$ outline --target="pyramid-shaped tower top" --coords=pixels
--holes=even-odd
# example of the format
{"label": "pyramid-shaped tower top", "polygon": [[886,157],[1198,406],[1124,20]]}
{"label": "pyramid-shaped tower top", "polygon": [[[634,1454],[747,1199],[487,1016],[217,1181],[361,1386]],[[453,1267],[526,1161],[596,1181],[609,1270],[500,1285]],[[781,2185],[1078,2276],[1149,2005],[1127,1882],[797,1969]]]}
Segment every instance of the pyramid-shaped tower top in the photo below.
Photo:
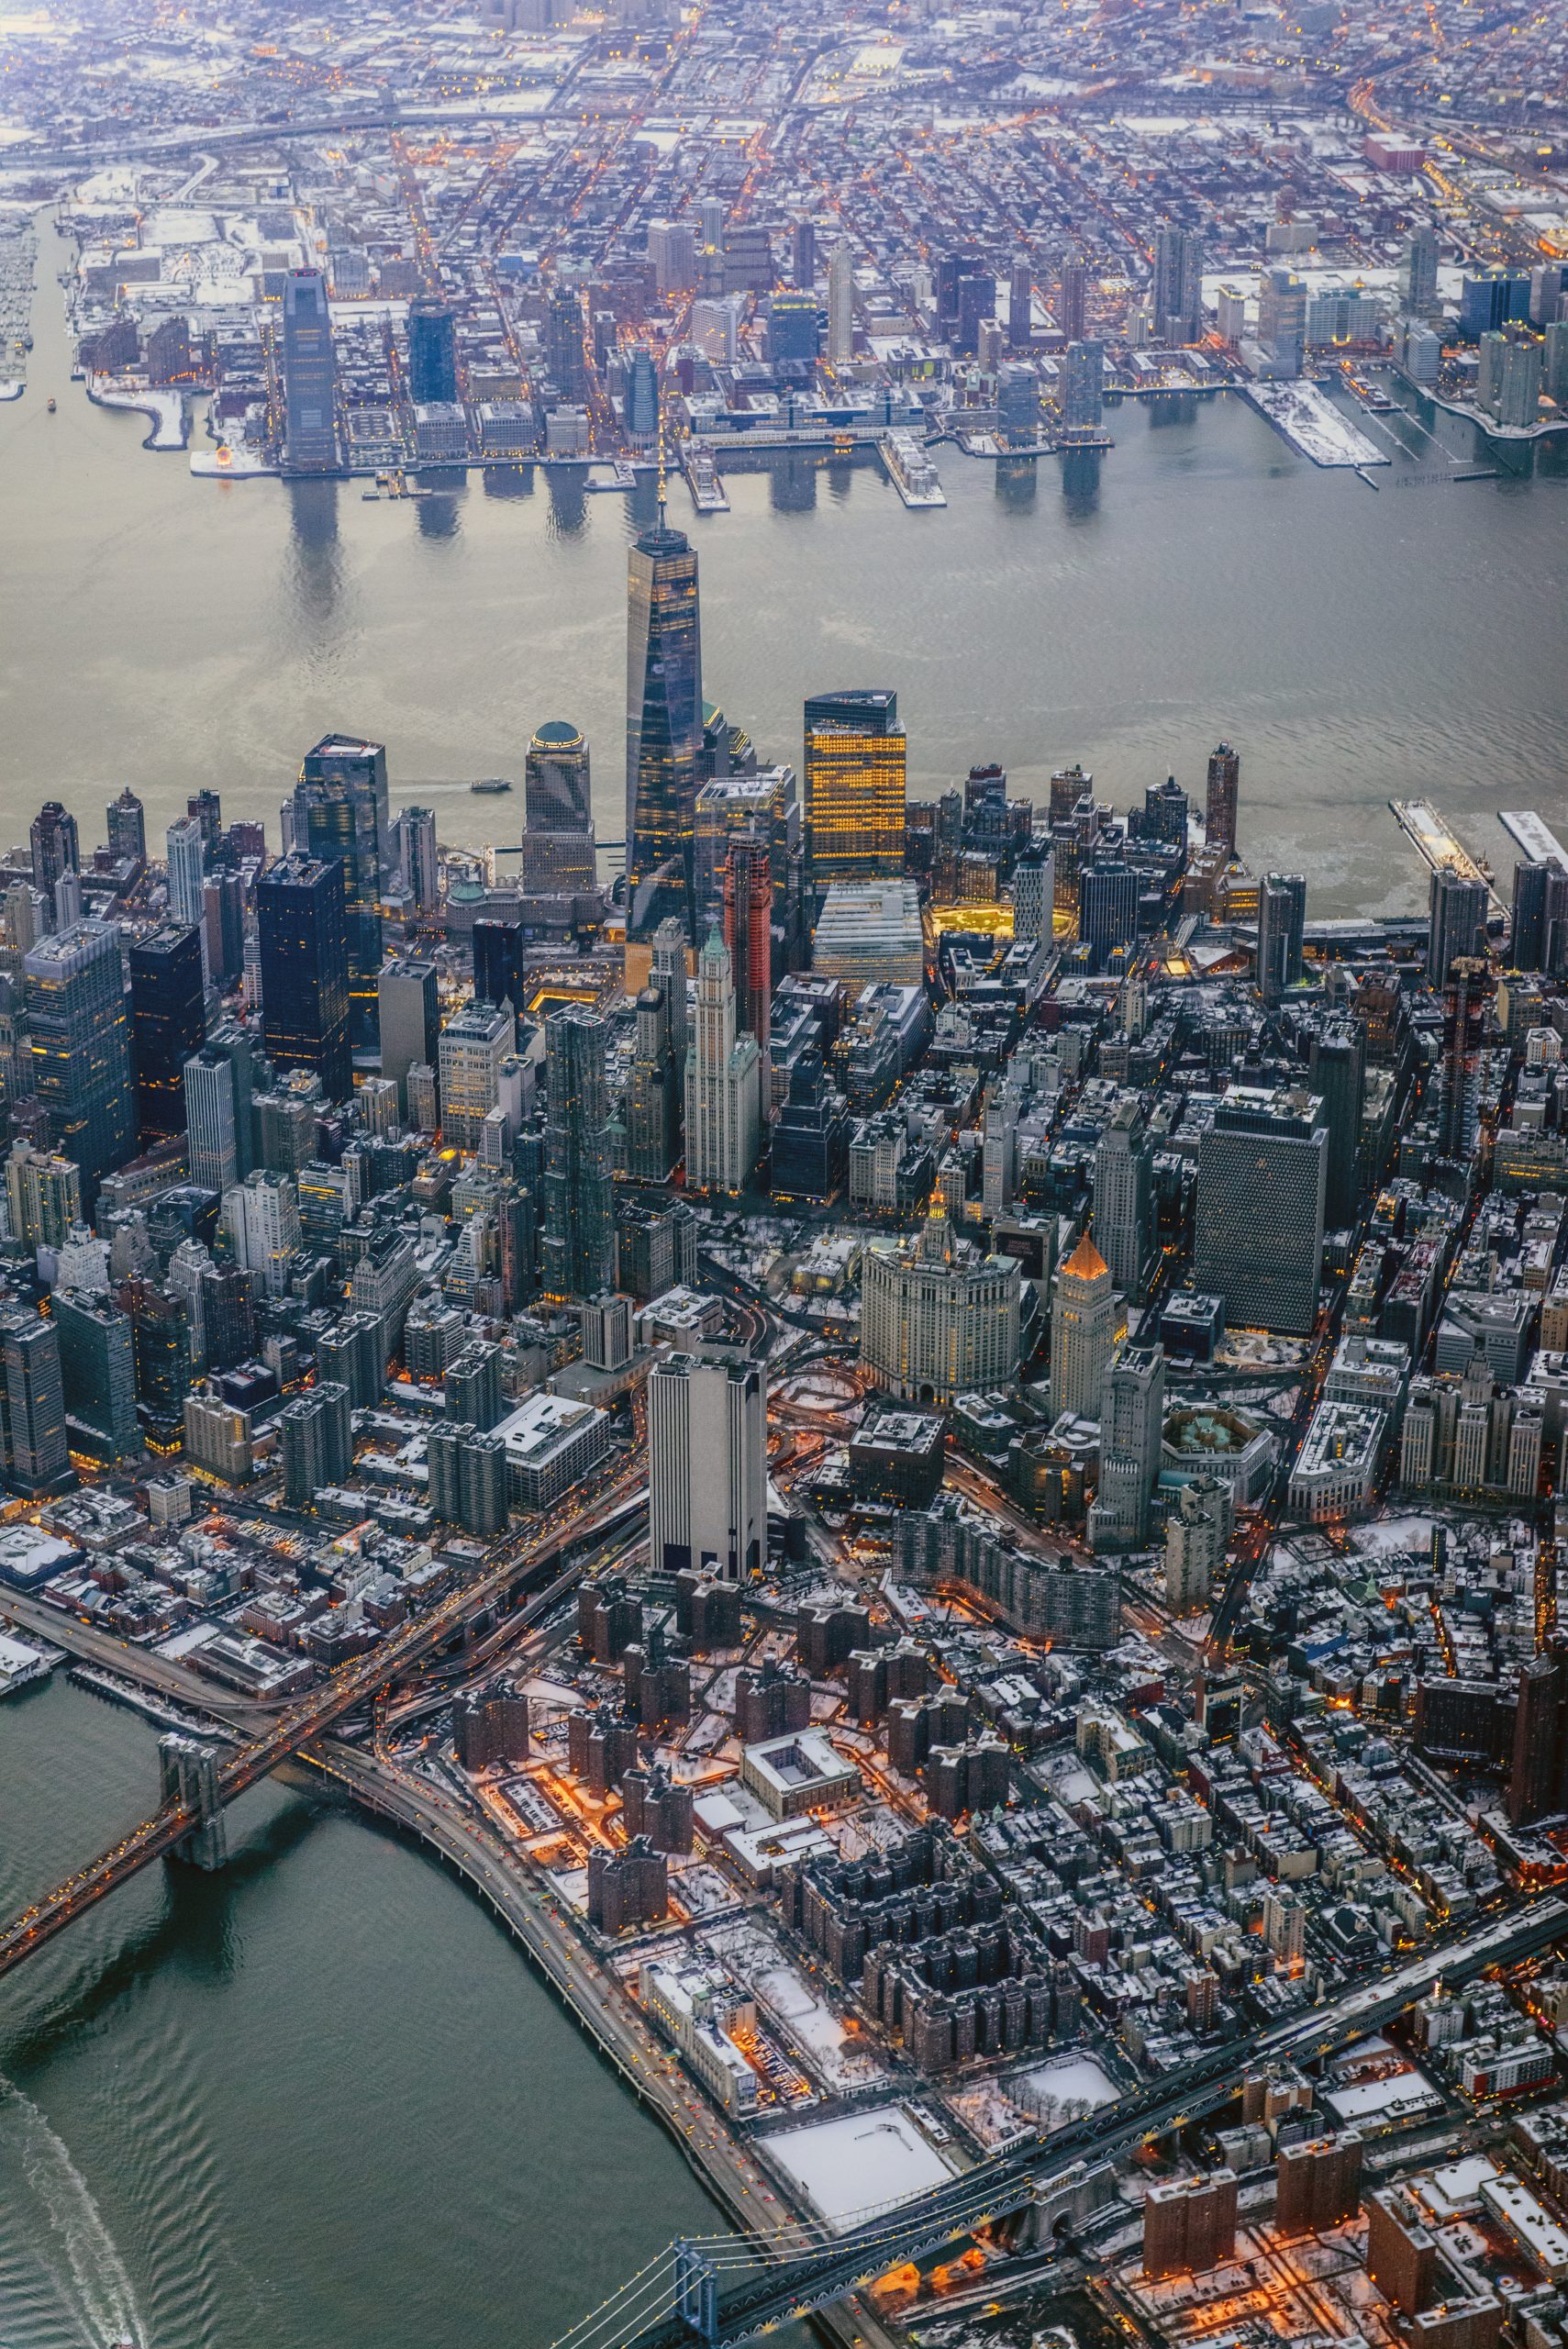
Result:
{"label": "pyramid-shaped tower top", "polygon": [[1088,1283],[1108,1275],[1109,1267],[1085,1230],[1062,1268],[1063,1272],[1075,1279]]}

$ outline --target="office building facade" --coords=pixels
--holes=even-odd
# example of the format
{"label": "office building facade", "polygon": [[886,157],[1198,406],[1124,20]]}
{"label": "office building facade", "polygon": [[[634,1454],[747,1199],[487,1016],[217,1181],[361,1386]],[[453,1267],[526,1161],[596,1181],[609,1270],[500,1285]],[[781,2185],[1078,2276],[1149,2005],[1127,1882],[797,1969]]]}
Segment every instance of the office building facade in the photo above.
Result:
{"label": "office building facade", "polygon": [[692,1567],[724,1583],[748,1581],[762,1569],[767,1544],[766,1381],[763,1367],[750,1360],[701,1360],[684,1353],[653,1365],[647,1386],[650,1497],[650,1552],[655,1573],[674,1574]]}
{"label": "office building facade", "polygon": [[35,1094],[48,1110],[50,1137],[55,1148],[79,1165],[84,1205],[91,1208],[100,1179],[132,1157],[135,1145],[135,1106],[130,1076],[129,1031],[117,926],[86,918],[40,941],[23,957]]}
{"label": "office building facade", "polygon": [[1212,1124],[1199,1143],[1194,1260],[1194,1281],[1198,1291],[1223,1296],[1230,1324],[1299,1335],[1310,1334],[1318,1315],[1325,1213],[1328,1136],[1320,1097],[1300,1089],[1232,1087],[1216,1107]]}
{"label": "office building facade", "polygon": [[276,1070],[308,1069],[319,1075],[328,1101],[347,1099],[352,1085],[348,925],[343,863],[338,858],[324,863],[296,851],[272,865],[258,880],[256,890],[265,1048]]}
{"label": "office building facade", "polygon": [[902,873],[906,805],[906,743],[893,690],[862,688],[813,696],[805,703],[804,810],[806,877],[809,887],[819,891],[837,882],[896,876]]}
{"label": "office building facade", "polygon": [[1267,874],[1260,885],[1255,979],[1264,1003],[1277,1005],[1288,989],[1302,983],[1307,883],[1301,874]]}
{"label": "office building facade", "polygon": [[1098,1420],[1105,1383],[1117,1340],[1118,1321],[1111,1271],[1100,1251],[1085,1232],[1058,1271],[1052,1284],[1050,1389],[1051,1412]]}
{"label": "office building facade", "polygon": [[614,1230],[607,1133],[608,1117],[605,1023],[584,1007],[568,1004],[546,1020],[546,1110],[540,1264],[544,1294],[552,1303],[594,1297],[611,1284]]}
{"label": "office building facade", "polygon": [[339,469],[336,413],[337,391],[335,360],[326,281],[317,270],[292,272],[284,282],[281,341],[284,467],[290,473],[331,473]]}
{"label": "office building facade", "polygon": [[185,1063],[203,1043],[206,1030],[201,937],[196,929],[171,924],[130,946],[132,1059],[135,1074],[137,1130],[143,1143],[176,1135],[187,1130],[187,1115],[183,1091]]}
{"label": "office building facade", "polygon": [[983,1252],[955,1237],[946,1215],[934,1210],[915,1238],[869,1241],[862,1264],[862,1359],[880,1383],[911,1401],[947,1404],[957,1395],[1009,1380],[1017,1375],[1020,1342],[1021,1275],[1017,1260]]}
{"label": "office building facade", "polygon": [[667,526],[661,511],[660,524],[639,538],[629,552],[627,713],[627,934],[629,941],[650,940],[661,921],[674,916],[691,931],[693,817],[703,736],[701,649],[697,558],[684,534]]}
{"label": "office building facade", "polygon": [[738,1030],[736,991],[728,950],[716,930],[699,956],[693,1033],[687,1051],[684,1096],[686,1186],[695,1190],[736,1195],[745,1188],[755,1168],[761,1144],[761,1048],[756,1038]]}
{"label": "office building facade", "polygon": [[391,871],[391,827],[386,755],[384,745],[336,734],[323,739],[304,757],[294,797],[294,849],[319,863],[341,862],[350,996],[350,1035],[354,1046],[371,1046],[376,1041],[377,984],[382,960],[381,905],[384,885]]}

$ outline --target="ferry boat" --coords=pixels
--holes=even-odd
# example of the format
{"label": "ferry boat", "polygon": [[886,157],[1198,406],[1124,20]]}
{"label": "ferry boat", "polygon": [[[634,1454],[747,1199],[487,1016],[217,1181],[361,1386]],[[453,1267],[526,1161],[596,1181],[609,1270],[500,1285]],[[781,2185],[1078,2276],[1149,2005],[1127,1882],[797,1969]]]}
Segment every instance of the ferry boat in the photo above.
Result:
{"label": "ferry boat", "polygon": [[512,786],[511,781],[505,778],[488,778],[475,781],[470,786],[472,794],[490,796],[510,793]]}

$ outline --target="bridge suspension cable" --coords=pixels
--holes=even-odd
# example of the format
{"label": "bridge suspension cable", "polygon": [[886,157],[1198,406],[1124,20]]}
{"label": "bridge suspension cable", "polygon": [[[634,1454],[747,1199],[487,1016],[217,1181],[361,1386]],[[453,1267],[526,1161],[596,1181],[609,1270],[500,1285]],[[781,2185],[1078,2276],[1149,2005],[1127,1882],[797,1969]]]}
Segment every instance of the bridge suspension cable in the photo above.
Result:
{"label": "bridge suspension cable", "polygon": [[[672,2243],[632,2277],[618,2291],[551,2343],[551,2349],[595,2349],[610,2325],[618,2328],[625,2339],[628,2321],[635,2317],[634,2332],[673,2310],[676,2299],[675,2248]],[[665,2281],[658,2281],[662,2271]]]}
{"label": "bridge suspension cable", "polygon": [[[922,2217],[940,2221],[944,2231],[957,2232],[995,2213],[1000,2181],[988,2175],[940,2208],[940,2192],[913,2202],[868,2206],[868,2221],[884,2212],[884,2223],[866,2235],[852,2229],[837,2233],[823,2221],[795,2221],[767,2233],[721,2234],[686,2239],[712,2267],[725,2274],[833,2258],[863,2257],[874,2265],[878,2252],[890,2252],[918,2232]],[[673,2310],[677,2299],[676,2246],[671,2243],[606,2302],[553,2343],[551,2349],[615,2349]]]}

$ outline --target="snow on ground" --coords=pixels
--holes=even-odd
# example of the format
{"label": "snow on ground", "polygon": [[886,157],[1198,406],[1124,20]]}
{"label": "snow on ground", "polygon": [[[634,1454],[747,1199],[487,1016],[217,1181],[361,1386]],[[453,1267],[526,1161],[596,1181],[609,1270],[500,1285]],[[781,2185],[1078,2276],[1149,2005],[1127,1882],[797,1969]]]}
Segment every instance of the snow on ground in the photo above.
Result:
{"label": "snow on ground", "polygon": [[197,477],[237,479],[273,476],[278,469],[268,463],[261,454],[243,442],[220,443],[217,449],[194,451],[190,459],[190,472]]}
{"label": "snow on ground", "polygon": [[1024,2110],[1035,2114],[1047,2128],[1069,2117],[1069,2108],[1087,2110],[1116,2101],[1120,2092],[1094,2055],[1084,2053],[1062,2056],[1014,2076],[1007,2084],[1008,2096]]}
{"label": "snow on ground", "polygon": [[1354,467],[1388,464],[1392,460],[1339,410],[1317,384],[1302,380],[1251,384],[1242,386],[1244,395],[1292,445],[1320,467]]}
{"label": "snow on ground", "polygon": [[142,413],[151,420],[151,429],[142,445],[156,451],[182,450],[186,446],[187,422],[184,398],[181,392],[106,384],[100,378],[90,378],[87,395],[98,406]]}
{"label": "snow on ground", "polygon": [[769,1936],[756,1929],[709,1936],[709,1943],[745,1983],[766,2015],[824,2085],[840,2092],[865,2087],[885,2076],[886,2069],[867,2043],[851,2037],[837,2016],[784,1958]]}
{"label": "snow on ground", "polygon": [[1323,2099],[1340,2121],[1355,2125],[1374,2118],[1383,2121],[1426,2109],[1440,2107],[1440,2097],[1420,2074],[1407,2070],[1384,2078],[1326,2090]]}
{"label": "snow on ground", "polygon": [[759,2150],[801,2188],[818,2213],[841,2232],[862,2212],[899,2204],[946,2183],[953,2171],[903,2105],[889,2105],[871,2111],[781,2132],[756,2142]]}
{"label": "snow on ground", "polygon": [[1423,1553],[1429,1549],[1435,1520],[1423,1516],[1405,1516],[1373,1524],[1357,1527],[1351,1531],[1349,1540],[1358,1552],[1373,1556],[1385,1556],[1403,1552]]}

